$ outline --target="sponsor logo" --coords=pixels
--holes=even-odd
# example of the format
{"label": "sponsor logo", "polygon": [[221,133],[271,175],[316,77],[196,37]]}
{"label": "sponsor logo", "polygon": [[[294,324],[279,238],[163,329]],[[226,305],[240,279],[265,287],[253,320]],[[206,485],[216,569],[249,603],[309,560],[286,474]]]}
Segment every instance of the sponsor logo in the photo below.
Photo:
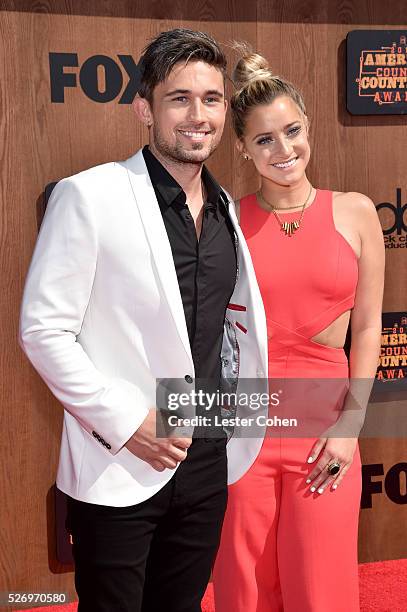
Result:
{"label": "sponsor logo", "polygon": [[407,494],[404,483],[407,477],[407,463],[401,462],[394,465],[384,475],[384,468],[383,464],[370,464],[362,466],[362,486],[361,509],[373,508],[373,496],[385,493],[390,501],[396,504],[407,504]]}
{"label": "sponsor logo", "polygon": [[117,99],[118,104],[131,104],[137,92],[140,78],[140,72],[138,66],[131,55],[117,55],[117,60],[105,55],[95,55],[88,58],[80,65],[77,53],[53,53],[49,54],[51,97],[51,103],[65,103],[65,89],[74,88],[80,88],[85,95],[94,102],[107,103]]}
{"label": "sponsor logo", "polygon": [[396,187],[396,203],[386,202],[379,203],[376,207],[382,225],[385,244],[386,249],[402,248],[406,248],[407,242],[407,203],[403,203],[402,198],[402,191],[400,187]]}

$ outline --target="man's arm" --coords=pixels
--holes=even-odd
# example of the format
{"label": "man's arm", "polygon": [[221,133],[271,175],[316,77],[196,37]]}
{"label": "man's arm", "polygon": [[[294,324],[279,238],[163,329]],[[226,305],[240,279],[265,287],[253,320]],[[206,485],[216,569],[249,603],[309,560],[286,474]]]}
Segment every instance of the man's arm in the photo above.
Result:
{"label": "man's arm", "polygon": [[94,431],[105,440],[109,451],[114,455],[118,452],[143,422],[149,411],[148,401],[137,386],[123,379],[105,376],[94,365],[76,338],[80,332],[92,289],[96,268],[98,245],[97,229],[91,208],[73,178],[68,178],[59,182],[54,189],[49,201],[26,281],[21,311],[20,326],[20,344],[30,360],[50,389],[69,413],[73,415],[90,434]]}

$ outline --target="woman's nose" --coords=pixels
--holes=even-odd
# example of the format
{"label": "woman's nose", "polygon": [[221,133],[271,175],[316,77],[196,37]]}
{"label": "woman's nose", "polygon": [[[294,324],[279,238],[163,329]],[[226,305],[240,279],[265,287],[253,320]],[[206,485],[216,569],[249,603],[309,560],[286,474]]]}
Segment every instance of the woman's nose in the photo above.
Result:
{"label": "woman's nose", "polygon": [[292,146],[290,142],[284,137],[282,137],[282,138],[278,140],[278,148],[281,153],[285,155],[286,155],[290,154],[292,150]]}

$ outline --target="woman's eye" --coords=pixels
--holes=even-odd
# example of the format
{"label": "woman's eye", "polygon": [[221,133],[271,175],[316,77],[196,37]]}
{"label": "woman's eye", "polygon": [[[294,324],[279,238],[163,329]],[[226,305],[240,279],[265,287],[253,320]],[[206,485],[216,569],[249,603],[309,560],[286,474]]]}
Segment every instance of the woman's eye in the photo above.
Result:
{"label": "woman's eye", "polygon": [[269,142],[273,142],[272,141],[271,137],[267,136],[268,137],[263,137],[257,141],[257,144],[261,145],[271,143]]}
{"label": "woman's eye", "polygon": [[291,136],[298,134],[301,130],[301,126],[295,126],[297,127],[290,128],[288,132],[288,135]]}

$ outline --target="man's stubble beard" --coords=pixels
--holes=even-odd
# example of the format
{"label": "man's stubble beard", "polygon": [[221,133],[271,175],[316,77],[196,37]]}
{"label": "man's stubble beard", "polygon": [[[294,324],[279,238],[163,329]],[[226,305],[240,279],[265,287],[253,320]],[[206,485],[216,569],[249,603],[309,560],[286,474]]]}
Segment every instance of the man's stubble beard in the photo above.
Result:
{"label": "man's stubble beard", "polygon": [[[153,129],[153,138],[154,146],[161,156],[179,164],[202,164],[209,158],[216,149],[220,143],[222,133],[216,141],[212,140],[208,149],[204,149],[204,144],[198,142],[193,144],[191,151],[188,151],[183,148],[182,144],[176,141],[174,146],[169,145],[161,135],[159,130],[154,124]],[[202,155],[196,155],[196,151],[202,151]]]}

